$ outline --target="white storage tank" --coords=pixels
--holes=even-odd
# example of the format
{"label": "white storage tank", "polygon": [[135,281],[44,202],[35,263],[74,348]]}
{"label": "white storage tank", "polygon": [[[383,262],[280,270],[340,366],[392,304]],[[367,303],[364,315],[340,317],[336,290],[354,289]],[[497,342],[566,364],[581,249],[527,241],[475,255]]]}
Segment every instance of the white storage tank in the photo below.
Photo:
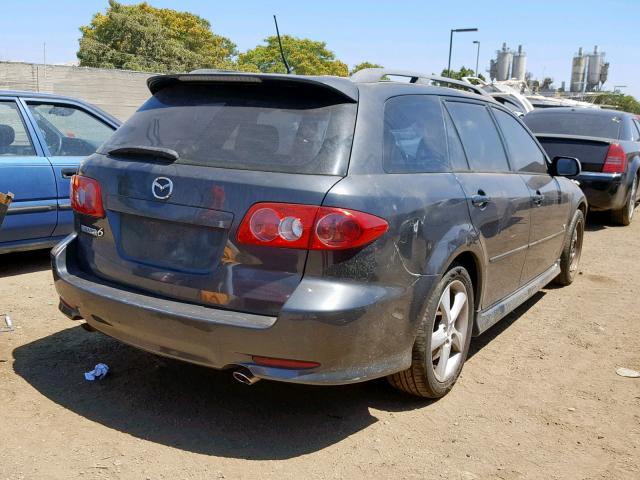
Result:
{"label": "white storage tank", "polygon": [[580,92],[584,90],[585,84],[585,78],[587,57],[583,55],[583,49],[580,47],[577,54],[573,57],[572,66],[570,88],[570,92]]}
{"label": "white storage tank", "polygon": [[510,80],[510,76],[511,66],[513,57],[513,53],[507,48],[506,43],[503,42],[502,49],[497,52],[496,77],[498,81]]}
{"label": "white storage tank", "polygon": [[604,63],[604,52],[598,52],[598,46],[596,45],[593,52],[588,55],[587,91],[592,91],[598,89],[601,79],[602,68]]}
{"label": "white storage tank", "polygon": [[518,79],[516,80],[524,81],[526,72],[526,54],[523,50],[522,45],[519,45],[517,52],[513,56],[512,69],[511,78]]}

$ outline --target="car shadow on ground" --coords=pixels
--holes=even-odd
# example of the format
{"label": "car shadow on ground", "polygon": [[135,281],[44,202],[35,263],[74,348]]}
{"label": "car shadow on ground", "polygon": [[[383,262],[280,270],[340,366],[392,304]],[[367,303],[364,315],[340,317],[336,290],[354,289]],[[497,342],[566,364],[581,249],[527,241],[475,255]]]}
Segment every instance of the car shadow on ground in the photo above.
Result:
{"label": "car shadow on ground", "polygon": [[[437,408],[437,402],[413,397],[392,389],[384,379],[346,386],[320,387],[261,381],[250,387],[240,384],[232,379],[230,371],[219,371],[161,358],[120,343],[99,333],[91,333],[75,326],[16,348],[13,352],[15,372],[48,399],[81,416],[110,428],[153,442],[200,454],[259,460],[286,459],[314,452],[336,443],[376,423],[375,410],[398,412],[422,409],[427,416],[430,408]],[[471,343],[470,358],[503,332],[546,294],[540,292]],[[106,363],[112,369],[103,381],[87,382],[82,375],[98,362]]]}
{"label": "car shadow on ground", "polygon": [[612,228],[623,227],[612,222],[611,213],[607,211],[601,212],[596,212],[590,211],[587,215],[587,220],[585,226],[585,231],[591,232],[592,231],[598,231],[603,230],[608,228]]}
{"label": "car shadow on ground", "polygon": [[[370,408],[393,412],[429,407],[433,402],[409,396],[394,390],[383,380],[338,387],[320,387],[261,381],[250,387],[241,384],[232,379],[230,371],[220,371],[160,358],[120,343],[101,334],[87,332],[80,327],[73,327],[16,348],[13,352],[15,372],[43,395],[65,408],[88,419],[139,438],[196,453],[246,459],[285,459],[317,451],[340,441],[378,421]],[[112,369],[104,380],[91,383],[84,380],[83,374],[101,361]]]}
{"label": "car shadow on ground", "polygon": [[[545,291],[541,290],[494,325],[479,336],[472,338],[468,356],[468,360],[472,357],[507,329],[546,295]],[[545,289],[553,288],[553,284],[549,284]]]}
{"label": "car shadow on ground", "polygon": [[0,278],[3,278],[20,274],[24,274],[51,269],[50,256],[50,250],[46,249],[44,250],[38,250],[5,254],[0,255]]}

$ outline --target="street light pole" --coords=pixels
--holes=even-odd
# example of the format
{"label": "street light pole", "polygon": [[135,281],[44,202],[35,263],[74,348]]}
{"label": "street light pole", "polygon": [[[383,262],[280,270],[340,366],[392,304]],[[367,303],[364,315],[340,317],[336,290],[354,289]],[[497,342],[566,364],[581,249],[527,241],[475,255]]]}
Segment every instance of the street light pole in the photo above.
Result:
{"label": "street light pole", "polygon": [[450,76],[451,67],[452,47],[452,42],[454,29],[453,31],[453,28],[450,32],[450,36],[449,53],[448,60],[447,75]]}
{"label": "street light pole", "polygon": [[448,61],[447,74],[450,75],[451,69],[452,44],[453,34],[455,32],[477,32],[479,28],[464,28],[460,29],[453,29],[450,31],[450,35],[449,56]]}
{"label": "street light pole", "polygon": [[474,44],[477,44],[477,56],[476,63],[475,76],[478,77],[479,63],[480,42],[480,41],[475,40],[477,41],[473,41]]}

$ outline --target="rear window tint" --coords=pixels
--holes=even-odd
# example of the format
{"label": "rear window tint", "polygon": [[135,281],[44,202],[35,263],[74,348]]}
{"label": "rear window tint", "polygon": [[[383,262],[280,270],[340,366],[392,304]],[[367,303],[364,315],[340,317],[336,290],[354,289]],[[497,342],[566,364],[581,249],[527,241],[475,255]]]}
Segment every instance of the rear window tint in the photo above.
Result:
{"label": "rear window tint", "polygon": [[103,154],[115,148],[134,146],[148,146],[168,148],[176,151],[180,157],[177,163],[237,169],[278,172],[341,175],[346,174],[355,124],[356,103],[344,103],[342,98],[320,89],[282,86],[265,86],[177,85],[160,90],[134,114],[99,151]]}
{"label": "rear window tint", "polygon": [[458,171],[468,171],[469,167],[463,147],[449,114],[445,111],[444,115],[446,127],[449,152],[449,160],[453,170]]}
{"label": "rear window tint", "polygon": [[597,112],[593,113],[587,111],[565,112],[561,112],[550,109],[543,112],[526,115],[522,119],[528,127],[535,133],[540,133],[573,135],[619,139],[622,122],[622,116],[614,114],[605,114]]}
{"label": "rear window tint", "polygon": [[384,147],[383,162],[384,170],[389,173],[414,173],[445,172],[449,171],[446,138],[441,103],[437,97],[421,95],[409,95],[392,98],[386,102],[384,116]]}
{"label": "rear window tint", "polygon": [[32,156],[36,154],[22,119],[22,117],[15,102],[9,101],[0,101],[0,156]]}

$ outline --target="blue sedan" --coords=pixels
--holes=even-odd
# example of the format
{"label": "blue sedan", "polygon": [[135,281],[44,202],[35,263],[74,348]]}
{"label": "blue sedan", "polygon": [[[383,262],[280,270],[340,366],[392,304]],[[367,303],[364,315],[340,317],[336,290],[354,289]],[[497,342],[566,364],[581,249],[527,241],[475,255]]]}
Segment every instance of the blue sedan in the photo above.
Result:
{"label": "blue sedan", "polygon": [[15,196],[0,230],[0,253],[51,247],[73,230],[73,217],[70,205],[69,193],[70,179],[76,172],[82,160],[96,150],[121,125],[118,119],[90,104],[68,97],[30,92],[0,91],[0,192],[12,192]]}

